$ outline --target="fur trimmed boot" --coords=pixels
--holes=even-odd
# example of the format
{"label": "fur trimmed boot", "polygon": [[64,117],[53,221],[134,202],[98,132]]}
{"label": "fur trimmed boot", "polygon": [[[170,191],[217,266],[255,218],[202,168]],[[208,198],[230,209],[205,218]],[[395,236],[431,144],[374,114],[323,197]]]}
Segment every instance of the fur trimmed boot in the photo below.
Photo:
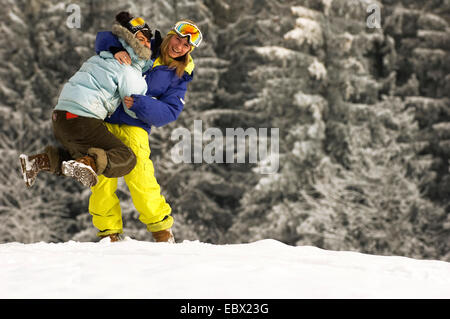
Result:
{"label": "fur trimmed boot", "polygon": [[27,187],[31,187],[34,183],[39,172],[42,171],[50,171],[50,161],[49,157],[47,153],[42,153],[34,155],[28,156],[22,153],[19,158],[20,160],[23,177]]}
{"label": "fur trimmed boot", "polygon": [[156,242],[160,242],[175,243],[175,240],[171,229],[169,227],[169,229],[156,232],[152,232],[153,237]]}
{"label": "fur trimmed boot", "polygon": [[62,162],[62,174],[66,176],[71,177],[78,181],[83,185],[87,187],[91,187],[97,185],[98,179],[96,172],[96,163],[94,158],[88,155],[82,157],[75,160],[67,161]]}

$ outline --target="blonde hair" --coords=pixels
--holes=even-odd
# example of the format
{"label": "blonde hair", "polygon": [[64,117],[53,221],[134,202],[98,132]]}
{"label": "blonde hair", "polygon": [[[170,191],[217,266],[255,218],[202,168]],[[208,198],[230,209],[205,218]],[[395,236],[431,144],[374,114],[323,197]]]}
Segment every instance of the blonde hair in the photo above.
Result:
{"label": "blonde hair", "polygon": [[161,52],[160,59],[161,59],[161,63],[168,66],[169,68],[174,69],[178,77],[182,77],[186,68],[189,63],[190,59],[190,52],[187,53],[183,56],[176,59],[171,58],[168,52],[168,48],[170,40],[174,35],[175,34],[168,34],[164,39],[162,43],[160,48]]}

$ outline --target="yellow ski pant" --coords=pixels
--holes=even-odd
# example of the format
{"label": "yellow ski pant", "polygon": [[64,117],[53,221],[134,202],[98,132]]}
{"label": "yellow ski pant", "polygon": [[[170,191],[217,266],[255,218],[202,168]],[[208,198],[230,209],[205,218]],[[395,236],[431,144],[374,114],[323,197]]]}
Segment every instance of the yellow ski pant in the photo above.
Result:
{"label": "yellow ski pant", "polygon": [[[123,177],[129,189],[134,206],[139,213],[139,220],[147,225],[147,231],[154,232],[171,228],[173,224],[173,219],[171,215],[171,208],[160,192],[160,187],[154,175],[154,169],[152,161],[150,159],[150,149],[149,145],[148,132],[139,127],[126,125],[111,124],[105,122],[108,130],[121,140],[124,144],[131,148],[135,154],[137,159],[137,163],[135,167],[129,174]],[[92,193],[89,200],[89,211],[92,216],[93,225],[99,230],[97,236],[103,236],[114,233],[123,233],[122,215],[119,200],[115,192],[118,184],[118,178],[110,178],[100,175],[97,184],[91,188]]]}

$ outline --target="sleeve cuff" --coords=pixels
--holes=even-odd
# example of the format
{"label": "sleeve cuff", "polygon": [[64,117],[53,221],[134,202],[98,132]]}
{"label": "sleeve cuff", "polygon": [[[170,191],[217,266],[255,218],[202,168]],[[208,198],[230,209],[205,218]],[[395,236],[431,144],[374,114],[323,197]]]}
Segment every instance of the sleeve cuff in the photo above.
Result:
{"label": "sleeve cuff", "polygon": [[109,49],[110,52],[114,55],[119,52],[123,51],[127,51],[124,48],[120,47],[111,46]]}

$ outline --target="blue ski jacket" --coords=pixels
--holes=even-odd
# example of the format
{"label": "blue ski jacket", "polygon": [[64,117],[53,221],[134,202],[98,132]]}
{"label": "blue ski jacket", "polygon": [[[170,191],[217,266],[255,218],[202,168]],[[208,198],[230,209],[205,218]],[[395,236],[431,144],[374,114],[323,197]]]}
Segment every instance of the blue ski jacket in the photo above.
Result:
{"label": "blue ski jacket", "polygon": [[[132,95],[134,102],[133,106],[129,109],[122,103],[111,116],[107,117],[104,121],[114,124],[124,124],[141,127],[150,133],[152,126],[160,127],[176,120],[183,109],[185,104],[184,100],[187,89],[187,84],[193,79],[194,73],[194,63],[192,57],[183,76],[180,78],[176,75],[175,70],[161,63],[159,57],[159,52],[156,52],[156,58],[152,68],[143,73],[148,87],[147,92],[143,95]],[[95,49],[98,55],[102,51],[110,51],[110,47],[123,47],[116,36],[113,33],[105,31],[97,34],[95,45]]]}

